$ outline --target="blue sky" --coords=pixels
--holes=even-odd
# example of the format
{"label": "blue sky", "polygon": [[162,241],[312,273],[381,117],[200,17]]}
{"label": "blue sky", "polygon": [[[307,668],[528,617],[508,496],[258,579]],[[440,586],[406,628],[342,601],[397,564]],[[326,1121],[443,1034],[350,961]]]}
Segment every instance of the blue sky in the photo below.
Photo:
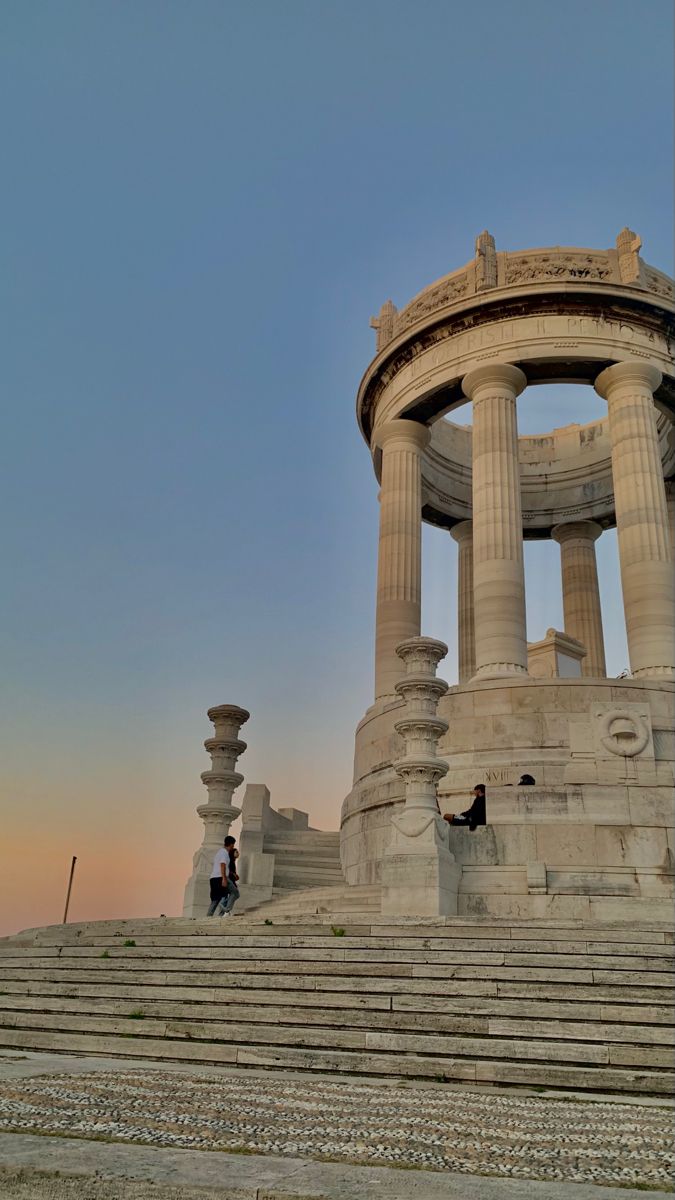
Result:
{"label": "blue sky", "polygon": [[[197,842],[207,705],[231,700],[251,708],[245,776],[270,785],[274,802],[308,807],[319,825],[336,828],[341,797],[349,790],[353,730],[371,695],[377,520],[376,483],[354,419],[355,388],[375,348],[368,320],[388,296],[400,305],[427,283],[471,258],[475,234],[488,227],[501,250],[552,244],[610,246],[625,223],[642,233],[646,260],[669,271],[672,258],[672,14],[666,0],[646,0],[639,11],[623,0],[511,1],[294,0],[43,3],[6,0],[0,12],[0,108],[4,169],[0,304],[4,422],[0,453],[4,586],[0,600],[0,641],[4,679],[0,715],[3,804],[11,834],[5,886],[14,897],[37,854],[49,865],[43,893],[12,921],[50,920],[59,904],[71,851],[81,855],[80,914],[89,916],[101,871],[124,880],[109,892],[110,911],[148,911],[149,884],[157,911],[175,911]],[[425,633],[453,637],[455,545],[434,530],[425,535]],[[557,547],[528,548],[529,636],[561,623]],[[540,389],[520,405],[523,432],[544,430],[598,412],[592,395]],[[626,666],[614,545],[610,535],[600,541],[610,670]],[[454,679],[454,645],[445,674]]]}

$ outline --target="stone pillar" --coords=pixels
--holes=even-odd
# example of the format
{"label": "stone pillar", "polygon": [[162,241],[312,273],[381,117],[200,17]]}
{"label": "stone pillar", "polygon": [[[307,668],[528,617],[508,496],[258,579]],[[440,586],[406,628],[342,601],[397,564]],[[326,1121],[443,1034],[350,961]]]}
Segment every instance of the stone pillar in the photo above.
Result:
{"label": "stone pillar", "polygon": [[379,543],[377,589],[375,673],[375,699],[395,695],[395,685],[400,675],[400,664],[395,650],[402,641],[420,634],[421,609],[421,457],[430,435],[426,427],[409,420],[394,420],[375,431],[373,445],[382,448]]}
{"label": "stone pillar", "polygon": [[632,360],[616,364],[604,370],[595,381],[596,391],[607,400],[615,503],[624,608],[631,670],[635,677],[675,678],[675,572],[671,550],[666,499],[653,395],[663,377],[657,367],[645,361]]}
{"label": "stone pillar", "polygon": [[601,526],[592,521],[576,521],[558,525],[552,531],[552,537],[560,545],[564,622],[565,633],[583,644],[587,651],[582,663],[582,675],[606,678],[605,650],[595,548],[595,542],[602,532]]}
{"label": "stone pillar", "polygon": [[514,366],[495,363],[472,370],[463,380],[463,391],[473,401],[472,474],[474,601],[476,674],[477,679],[527,674],[526,622],[516,398],[526,385],[526,375]]}
{"label": "stone pillar", "polygon": [[232,804],[233,791],[243,782],[243,776],[234,770],[237,759],[246,750],[246,744],[237,737],[241,727],[249,718],[250,712],[233,705],[222,705],[208,709],[207,715],[215,727],[215,736],[206,740],[204,745],[212,760],[211,769],[201,774],[201,779],[207,789],[207,802],[196,809],[205,826],[203,841],[193,858],[193,871],[185,889],[183,917],[205,917],[209,904],[209,881],[215,853],[221,847],[233,821],[239,816],[241,810]]}
{"label": "stone pillar", "polygon": [[473,547],[473,531],[472,522],[468,520],[457,523],[450,531],[451,535],[458,544],[458,587],[457,591],[458,601],[457,605],[458,619],[458,666],[459,682],[463,683],[472,678],[476,670],[474,618]]}
{"label": "stone pillar", "polygon": [[449,686],[435,675],[437,664],[447,653],[447,646],[433,639],[417,637],[400,644],[397,655],[405,662],[407,673],[396,685],[396,692],[406,702],[405,714],[395,723],[395,729],[404,740],[405,756],[393,763],[394,770],[405,781],[405,806],[391,818],[391,838],[382,862],[382,912],[387,915],[435,916],[456,914],[458,888],[461,871],[449,849],[449,825],[440,817],[437,799],[437,781],[448,772],[448,763],[435,756],[439,737],[448,730],[448,724],[436,715],[439,700]]}

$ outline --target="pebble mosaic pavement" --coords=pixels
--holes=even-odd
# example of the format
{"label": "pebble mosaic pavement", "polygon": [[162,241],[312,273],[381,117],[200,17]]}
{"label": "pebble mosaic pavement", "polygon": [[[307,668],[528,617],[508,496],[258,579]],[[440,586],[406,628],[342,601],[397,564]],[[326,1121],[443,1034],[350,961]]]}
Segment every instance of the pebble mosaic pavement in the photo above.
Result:
{"label": "pebble mosaic pavement", "polygon": [[274,1077],[245,1079],[238,1076],[173,1074],[160,1071],[132,1070],[83,1074],[55,1074],[0,1083],[0,1130],[36,1132],[108,1139],[179,1148],[240,1151],[489,1175],[536,1180],[554,1180],[671,1189],[673,1179],[672,1112],[670,1108],[464,1091],[446,1091]]}

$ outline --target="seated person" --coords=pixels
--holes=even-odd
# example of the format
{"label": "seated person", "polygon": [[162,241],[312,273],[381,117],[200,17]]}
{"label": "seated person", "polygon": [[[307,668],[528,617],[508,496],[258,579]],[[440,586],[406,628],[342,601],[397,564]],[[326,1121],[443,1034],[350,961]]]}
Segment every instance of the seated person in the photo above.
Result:
{"label": "seated person", "polygon": [[479,784],[474,787],[474,799],[469,809],[458,815],[449,813],[443,814],[443,819],[452,825],[468,826],[470,831],[474,831],[478,825],[486,825],[486,804],[485,785]]}

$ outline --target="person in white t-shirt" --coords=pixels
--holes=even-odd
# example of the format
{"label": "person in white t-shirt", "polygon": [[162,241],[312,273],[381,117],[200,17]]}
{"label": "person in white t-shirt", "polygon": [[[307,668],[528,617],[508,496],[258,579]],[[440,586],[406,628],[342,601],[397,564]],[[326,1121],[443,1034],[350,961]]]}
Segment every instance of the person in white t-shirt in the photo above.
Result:
{"label": "person in white t-shirt", "polygon": [[206,916],[213,916],[221,903],[224,908],[227,901],[230,888],[230,879],[235,843],[235,837],[227,836],[224,840],[223,848],[219,849],[215,855],[210,880],[210,898],[211,902]]}

